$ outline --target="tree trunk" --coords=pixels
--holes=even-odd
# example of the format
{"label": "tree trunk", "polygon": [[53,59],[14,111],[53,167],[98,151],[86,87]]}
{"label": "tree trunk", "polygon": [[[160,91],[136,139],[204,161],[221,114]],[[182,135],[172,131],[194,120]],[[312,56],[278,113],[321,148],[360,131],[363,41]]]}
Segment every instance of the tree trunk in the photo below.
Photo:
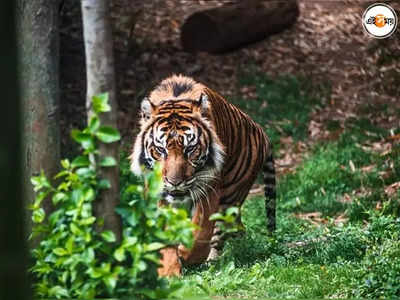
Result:
{"label": "tree trunk", "polygon": [[[23,132],[23,162],[24,192],[27,203],[31,203],[34,197],[34,192],[30,180],[31,176],[38,175],[42,169],[49,178],[56,174],[59,168],[60,154],[59,111],[59,46],[58,23],[58,0],[37,0],[33,1],[23,0],[17,0],[18,8],[17,12],[18,22],[19,70],[20,86],[24,125]],[[43,203],[46,213],[51,211],[51,201],[47,198]],[[31,225],[29,217],[27,223]]]}
{"label": "tree trunk", "polygon": [[31,296],[27,273],[27,247],[24,224],[24,203],[21,188],[22,183],[21,160],[21,147],[22,135],[19,94],[19,89],[17,85],[17,51],[15,35],[15,1],[0,1],[0,34],[3,42],[0,51],[0,81],[2,85],[1,93],[3,106],[1,111],[2,115],[0,121],[0,196],[0,299],[29,300]]}
{"label": "tree trunk", "polygon": [[[101,115],[101,123],[117,128],[117,123],[118,105],[116,99],[116,95],[113,52],[113,44],[108,4],[108,0],[82,0],[82,11],[85,51],[86,55],[87,85],[87,95],[86,104],[89,117],[91,113],[91,100],[94,95],[107,92],[109,96],[109,103],[112,109],[110,112]],[[104,229],[111,230],[115,233],[118,239],[120,239],[121,233],[121,220],[115,212],[115,208],[119,201],[119,175],[118,168],[111,167],[102,169],[102,177],[108,179],[111,185],[110,189],[103,191],[99,199],[94,204],[95,216],[104,220]],[[106,144],[100,144],[100,156],[112,156],[118,161],[118,143]]]}
{"label": "tree trunk", "polygon": [[251,1],[244,1],[231,5],[226,5],[219,7],[194,13],[184,23],[181,29],[181,40],[184,51],[193,52],[203,51],[211,53],[218,54],[234,50],[241,47],[254,42],[259,41],[273,34],[280,32],[294,24],[299,14],[299,8],[296,0],[277,1],[271,0]]}

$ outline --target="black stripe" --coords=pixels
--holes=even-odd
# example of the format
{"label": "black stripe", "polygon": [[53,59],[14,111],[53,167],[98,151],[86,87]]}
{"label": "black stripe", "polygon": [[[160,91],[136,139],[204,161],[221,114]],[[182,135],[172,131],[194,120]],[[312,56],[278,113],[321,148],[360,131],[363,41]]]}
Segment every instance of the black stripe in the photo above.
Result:
{"label": "black stripe", "polygon": [[[228,176],[229,173],[231,173],[237,164],[237,163],[238,162],[233,159],[231,159],[227,169],[225,169],[224,175],[227,176]],[[236,143],[232,145],[235,147],[236,145],[236,149],[239,149],[239,152],[242,148],[242,140],[241,136],[238,135],[238,139]],[[237,133],[238,132],[233,132],[231,135],[235,136]],[[236,127],[240,132],[240,127],[242,126],[236,126]],[[228,119],[230,119],[229,117]],[[236,144],[237,142],[237,146]],[[234,152],[233,154],[235,154]]]}
{"label": "black stripe", "polygon": [[173,92],[174,97],[177,97],[182,94],[190,91],[193,89],[193,85],[191,83],[183,82],[172,82],[172,86]]}
{"label": "black stripe", "polygon": [[265,204],[267,220],[267,227],[269,232],[273,232],[276,227],[276,184],[274,162],[272,154],[272,149],[270,149],[271,152],[263,166],[264,178],[265,190],[264,188],[265,194]]}
{"label": "black stripe", "polygon": [[187,114],[191,114],[192,112],[192,110],[190,109],[179,109],[173,108],[169,109],[169,108],[167,109],[163,109],[159,110],[158,115],[170,113],[171,110],[174,110],[180,112],[178,113]]}
{"label": "black stripe", "polygon": [[236,173],[231,181],[231,183],[235,182],[238,178],[242,178],[248,169],[251,163],[252,157],[251,147],[252,143],[251,135],[250,134],[246,134],[246,132],[248,132],[248,124],[246,124],[247,126],[244,128],[245,134],[246,135],[248,144],[245,150],[247,153],[246,160],[246,164],[244,164],[241,161],[242,165]]}
{"label": "black stripe", "polygon": [[171,104],[175,103],[179,103],[183,102],[184,103],[197,104],[200,102],[197,100],[195,100],[187,98],[188,99],[169,99],[163,100],[157,105],[159,106],[163,106],[164,104],[171,103]]}

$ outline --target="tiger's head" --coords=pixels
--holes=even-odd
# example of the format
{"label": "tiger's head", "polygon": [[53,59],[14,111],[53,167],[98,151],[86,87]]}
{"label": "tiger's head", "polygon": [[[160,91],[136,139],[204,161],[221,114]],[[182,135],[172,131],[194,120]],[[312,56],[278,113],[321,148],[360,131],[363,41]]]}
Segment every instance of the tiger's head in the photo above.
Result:
{"label": "tiger's head", "polygon": [[164,186],[162,195],[164,200],[175,206],[183,206],[187,208],[207,197],[207,193],[212,190],[212,182],[222,168],[225,153],[223,147],[210,122],[211,109],[209,100],[203,86],[186,77],[176,76],[163,81],[148,97],[143,100],[141,106],[141,129],[136,139],[131,157],[131,170],[138,175],[142,173],[141,165],[151,170],[157,161],[161,163]]}

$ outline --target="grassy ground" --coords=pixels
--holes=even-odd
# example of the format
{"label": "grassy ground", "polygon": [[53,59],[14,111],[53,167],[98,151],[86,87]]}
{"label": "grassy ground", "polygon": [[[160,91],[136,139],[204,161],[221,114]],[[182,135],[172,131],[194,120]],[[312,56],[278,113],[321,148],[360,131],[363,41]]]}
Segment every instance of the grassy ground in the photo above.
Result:
{"label": "grassy ground", "polygon": [[[273,236],[267,236],[263,198],[258,196],[247,199],[243,209],[243,220],[247,230],[243,236],[227,241],[222,255],[218,261],[186,269],[183,279],[185,287],[176,295],[183,298],[192,295],[207,295],[234,298],[287,298],[400,297],[400,244],[399,193],[387,194],[388,186],[400,180],[400,147],[390,143],[390,151],[380,151],[389,133],[374,124],[374,120],[362,116],[378,108],[365,104],[358,117],[346,121],[342,129],[337,121],[327,120],[325,129],[333,131],[341,130],[336,140],[322,140],[313,144],[304,155],[303,161],[296,171],[280,177],[278,185],[278,229]],[[244,76],[243,83],[256,86],[256,99],[249,101],[237,99],[233,102],[250,114],[258,123],[263,124],[274,142],[278,159],[285,145],[280,144],[281,137],[291,136],[298,141],[308,142],[307,126],[312,111],[325,105],[321,97],[311,95],[311,90],[304,80],[288,77],[273,81],[262,76]],[[330,91],[324,87],[318,94],[325,93]],[[392,134],[400,133],[398,128]]]}

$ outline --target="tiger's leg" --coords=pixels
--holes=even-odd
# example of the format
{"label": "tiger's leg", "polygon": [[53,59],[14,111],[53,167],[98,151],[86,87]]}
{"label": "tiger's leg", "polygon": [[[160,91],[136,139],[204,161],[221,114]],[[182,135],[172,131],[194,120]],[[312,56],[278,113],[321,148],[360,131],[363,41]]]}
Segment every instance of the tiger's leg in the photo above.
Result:
{"label": "tiger's leg", "polygon": [[[159,277],[160,276],[164,276],[162,277],[171,276],[179,276],[181,273],[181,262],[178,255],[178,251],[177,247],[168,247],[161,250],[160,251],[161,257],[160,264],[161,262],[161,267],[157,269]],[[165,200],[163,200],[163,199],[159,201],[158,206],[164,206],[168,204]]]}
{"label": "tiger's leg", "polygon": [[215,260],[219,257],[221,250],[223,246],[222,236],[223,234],[221,228],[221,221],[216,221],[213,232],[212,237],[210,241],[210,251],[206,261],[210,261]]}
{"label": "tiger's leg", "polygon": [[158,269],[158,275],[163,277],[170,276],[179,276],[181,273],[181,262],[178,255],[178,249],[175,247],[167,247],[169,248],[162,249],[160,252],[162,256],[161,260],[160,262],[162,266]]}
{"label": "tiger's leg", "polygon": [[171,247],[161,250],[162,258],[161,262],[162,266],[158,270],[158,274],[161,276],[177,276],[181,275],[182,263],[187,265],[200,263],[205,261],[208,256],[210,249],[210,242],[213,232],[215,222],[208,219],[213,214],[218,211],[219,199],[219,193],[213,192],[209,197],[208,201],[205,201],[201,204],[197,204],[191,221],[199,227],[194,233],[194,242],[193,247],[189,249],[181,245],[176,248]]}
{"label": "tiger's leg", "polygon": [[183,260],[184,264],[188,265],[193,264],[201,263],[205,261],[209,255],[210,249],[210,243],[213,233],[215,225],[215,221],[209,220],[210,216],[218,211],[219,207],[219,202],[220,194],[217,188],[216,190],[210,193],[208,201],[204,201],[204,203],[196,206],[195,212],[191,221],[196,224],[201,229],[196,230],[194,234],[194,244],[192,248],[188,249],[181,245],[178,249],[179,255]]}
{"label": "tiger's leg", "polygon": [[[225,241],[230,238],[234,238],[243,235],[244,231],[244,226],[241,220],[241,207],[239,207],[239,213],[237,214],[233,225],[238,229],[238,231],[229,233],[224,232],[221,228],[223,225],[223,221],[216,221],[213,232],[213,235],[211,239],[210,247],[211,247],[209,255],[206,260],[209,261],[215,260],[219,257],[224,245]],[[227,207],[223,207],[219,209],[221,213],[225,214]]]}
{"label": "tiger's leg", "polygon": [[271,234],[276,228],[276,187],[275,170],[273,157],[271,152],[263,166],[263,173],[265,188],[265,204],[267,220],[267,228]]}

